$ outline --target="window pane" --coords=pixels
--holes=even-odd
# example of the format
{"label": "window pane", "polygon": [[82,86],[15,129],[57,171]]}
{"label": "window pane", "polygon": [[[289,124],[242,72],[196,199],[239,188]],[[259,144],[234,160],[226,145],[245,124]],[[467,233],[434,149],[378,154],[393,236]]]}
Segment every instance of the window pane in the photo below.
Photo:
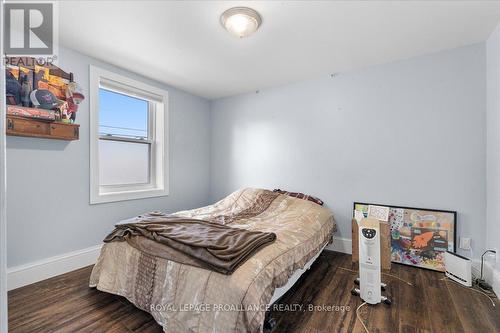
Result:
{"label": "window pane", "polygon": [[137,184],[142,184],[149,183],[149,144],[125,142],[108,140],[99,140],[99,156],[100,178],[100,185],[114,185]]}
{"label": "window pane", "polygon": [[143,139],[148,137],[148,101],[129,96],[100,88],[99,91],[99,120],[100,124],[99,129],[100,135],[110,135]]}

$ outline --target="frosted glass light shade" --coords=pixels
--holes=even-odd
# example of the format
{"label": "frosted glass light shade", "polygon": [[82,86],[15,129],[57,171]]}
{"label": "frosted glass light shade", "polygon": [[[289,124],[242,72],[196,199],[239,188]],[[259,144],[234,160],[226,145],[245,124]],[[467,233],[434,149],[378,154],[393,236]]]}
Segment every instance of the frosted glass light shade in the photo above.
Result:
{"label": "frosted glass light shade", "polygon": [[236,7],[226,10],[221,16],[221,23],[224,28],[229,32],[234,35],[241,38],[246,37],[250,35],[256,31],[259,27],[262,21],[260,15],[254,10],[250,8],[246,7]]}

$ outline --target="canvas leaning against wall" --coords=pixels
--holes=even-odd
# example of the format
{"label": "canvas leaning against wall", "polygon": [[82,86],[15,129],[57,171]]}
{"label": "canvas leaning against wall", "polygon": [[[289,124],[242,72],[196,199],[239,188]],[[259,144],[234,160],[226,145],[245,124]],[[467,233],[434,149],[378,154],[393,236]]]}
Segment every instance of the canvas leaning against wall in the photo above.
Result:
{"label": "canvas leaning against wall", "polygon": [[[391,262],[439,271],[444,271],[444,254],[446,251],[455,252],[456,240],[456,212],[406,207],[389,206],[389,219],[391,235]],[[369,204],[365,203],[354,203],[354,210],[363,212],[364,216],[367,217]]]}

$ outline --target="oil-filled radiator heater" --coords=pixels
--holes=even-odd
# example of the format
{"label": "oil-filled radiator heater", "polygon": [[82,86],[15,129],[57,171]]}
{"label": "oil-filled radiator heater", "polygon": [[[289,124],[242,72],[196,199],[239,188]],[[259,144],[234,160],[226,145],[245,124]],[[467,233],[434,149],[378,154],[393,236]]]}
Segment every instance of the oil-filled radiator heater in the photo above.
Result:
{"label": "oil-filled radiator heater", "polygon": [[359,277],[354,282],[359,285],[359,289],[355,288],[351,291],[353,295],[358,295],[367,303],[372,304],[376,304],[383,302],[390,305],[391,301],[386,297],[382,295],[382,291],[385,290],[386,285],[381,282],[381,261],[380,238],[380,224],[379,220],[372,218],[364,218],[359,223],[358,231],[359,249]]}

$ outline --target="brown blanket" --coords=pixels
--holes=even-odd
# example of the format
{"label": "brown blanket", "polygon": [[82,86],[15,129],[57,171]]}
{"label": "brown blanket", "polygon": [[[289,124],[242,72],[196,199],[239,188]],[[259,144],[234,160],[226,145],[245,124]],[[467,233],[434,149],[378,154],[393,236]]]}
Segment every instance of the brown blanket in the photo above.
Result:
{"label": "brown blanket", "polygon": [[171,216],[162,216],[145,215],[123,221],[115,225],[115,229],[105,238],[103,242],[126,241],[132,246],[148,254],[181,263],[208,269],[225,274],[230,274],[261,248],[271,243],[276,239],[276,235],[272,233],[245,230],[203,220]]}

